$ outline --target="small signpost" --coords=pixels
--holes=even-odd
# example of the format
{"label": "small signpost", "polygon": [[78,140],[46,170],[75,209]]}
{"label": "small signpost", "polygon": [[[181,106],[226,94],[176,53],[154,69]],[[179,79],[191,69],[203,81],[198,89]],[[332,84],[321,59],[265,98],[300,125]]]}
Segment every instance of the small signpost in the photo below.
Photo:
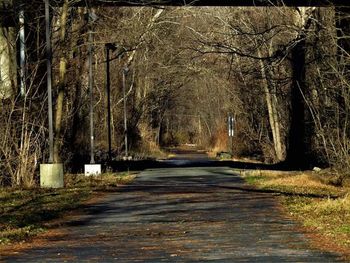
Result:
{"label": "small signpost", "polygon": [[234,128],[234,118],[231,113],[230,115],[229,113],[228,120],[228,134],[230,141],[230,152],[232,156],[233,153],[233,144]]}

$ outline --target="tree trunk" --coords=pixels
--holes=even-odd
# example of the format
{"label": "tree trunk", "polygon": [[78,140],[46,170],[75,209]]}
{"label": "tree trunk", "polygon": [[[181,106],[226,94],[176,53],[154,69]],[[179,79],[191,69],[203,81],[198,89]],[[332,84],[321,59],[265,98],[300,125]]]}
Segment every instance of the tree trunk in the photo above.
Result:
{"label": "tree trunk", "polygon": [[[260,62],[260,67],[263,83],[263,85],[265,96],[268,111],[269,121],[270,125],[272,134],[275,153],[278,161],[283,161],[284,159],[283,147],[282,145],[280,131],[280,121],[278,116],[277,105],[277,100],[276,95],[271,92],[269,83],[271,83],[271,81],[269,81],[270,75],[273,73],[268,73],[265,66],[263,61],[261,59]],[[258,54],[261,58],[261,53],[259,49]]]}
{"label": "tree trunk", "polygon": [[[337,56],[338,66],[343,78],[347,83],[350,78],[350,65],[349,63],[350,45],[349,37],[350,33],[350,20],[349,16],[350,12],[350,7],[337,7],[336,10],[336,17],[337,39]],[[349,104],[345,101],[348,96],[348,89],[347,85],[341,84],[336,88],[340,89],[336,91],[337,111],[338,127],[342,130],[346,129],[345,125],[348,111],[349,113]]]}
{"label": "tree trunk", "polygon": [[0,28],[0,99],[5,99],[15,95],[16,73],[15,68],[16,70],[15,51],[11,43],[15,42],[14,32],[14,28]]}
{"label": "tree trunk", "polygon": [[306,161],[306,150],[307,150],[305,138],[305,104],[303,96],[306,88],[305,81],[305,40],[302,36],[302,39],[295,46],[292,51],[292,77],[291,100],[291,113],[290,111],[291,120],[289,132],[289,141],[287,149],[287,157],[286,159],[288,164],[298,167],[304,166]]}
{"label": "tree trunk", "polygon": [[307,111],[305,97],[307,92],[306,81],[306,33],[310,26],[315,8],[308,8],[304,7],[302,8],[298,8],[299,12],[299,16],[296,20],[296,24],[298,24],[300,31],[295,40],[295,44],[291,52],[292,80],[291,95],[290,122],[288,142],[286,161],[288,165],[298,168],[302,168],[310,164],[313,160],[310,160],[312,147],[311,138],[314,132],[312,121],[310,121],[310,112]]}
{"label": "tree trunk", "polygon": [[60,22],[60,35],[59,44],[61,48],[61,52],[59,71],[59,87],[56,107],[55,116],[55,129],[54,152],[54,162],[56,163],[61,161],[60,155],[60,151],[62,146],[62,123],[63,109],[64,97],[66,89],[66,83],[67,63],[65,47],[66,32],[66,28],[68,12],[68,0],[65,0],[62,8],[62,12]]}
{"label": "tree trunk", "polygon": [[68,137],[68,145],[72,151],[73,151],[77,142],[78,133],[81,128],[82,116],[81,112],[82,104],[82,87],[83,85],[81,76],[85,75],[84,74],[84,66],[86,62],[86,56],[83,56],[82,48],[80,47],[84,42],[84,36],[86,33],[86,26],[84,29],[84,22],[83,15],[84,17],[84,12],[83,8],[78,8],[75,15],[78,17],[72,24],[72,32],[77,32],[77,37],[73,38],[74,37],[70,38],[71,42],[70,43],[71,48],[70,49],[72,54],[74,66],[74,93],[72,107],[71,111],[72,117],[70,124],[70,131]]}

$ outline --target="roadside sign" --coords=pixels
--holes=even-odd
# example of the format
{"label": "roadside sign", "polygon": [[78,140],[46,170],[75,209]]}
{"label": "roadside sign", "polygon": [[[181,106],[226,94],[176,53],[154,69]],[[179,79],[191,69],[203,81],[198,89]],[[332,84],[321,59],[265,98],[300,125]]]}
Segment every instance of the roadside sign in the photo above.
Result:
{"label": "roadside sign", "polygon": [[229,115],[228,118],[228,133],[229,137],[233,137],[234,135],[234,117],[231,115]]}

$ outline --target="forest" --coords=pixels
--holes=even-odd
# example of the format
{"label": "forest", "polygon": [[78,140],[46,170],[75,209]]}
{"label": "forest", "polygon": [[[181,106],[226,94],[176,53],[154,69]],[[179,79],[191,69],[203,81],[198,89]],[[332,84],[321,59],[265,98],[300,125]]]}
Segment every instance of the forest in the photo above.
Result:
{"label": "forest", "polygon": [[[113,161],[121,159],[126,151],[125,134],[128,140],[127,149],[134,159],[145,159],[158,155],[162,148],[186,144],[195,144],[202,149],[213,152],[228,151],[227,116],[234,115],[233,157],[248,158],[271,164],[279,163],[291,169],[322,168],[329,167],[339,174],[339,184],[349,175],[350,167],[350,75],[350,41],[350,9],[343,7],[173,7],[169,6],[107,7],[75,6],[75,0],[64,0],[61,6],[51,1],[50,16],[52,53],[54,152],[53,161],[64,163],[66,172],[72,163],[89,162],[90,141],[89,51],[92,51],[94,131],[96,162],[108,163],[108,101],[110,101],[110,130]],[[41,1],[33,1],[31,5],[15,6],[13,12],[1,13],[2,26],[0,32],[0,185],[31,186],[37,182],[39,164],[48,161],[48,137],[45,23],[44,7]],[[106,91],[107,81],[110,87],[110,99]],[[109,71],[110,81],[105,79]]]}

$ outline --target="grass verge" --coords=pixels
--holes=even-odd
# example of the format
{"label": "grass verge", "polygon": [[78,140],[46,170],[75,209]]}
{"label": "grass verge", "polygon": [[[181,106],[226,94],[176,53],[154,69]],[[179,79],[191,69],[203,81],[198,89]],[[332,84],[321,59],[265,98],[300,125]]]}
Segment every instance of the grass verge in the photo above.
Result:
{"label": "grass verge", "polygon": [[111,173],[98,176],[85,177],[84,175],[71,175],[69,174],[65,176],[65,189],[42,189],[38,188],[26,189],[20,189],[6,188],[0,189],[0,246],[7,244],[26,240],[43,232],[47,229],[47,223],[55,219],[62,217],[64,213],[78,208],[82,203],[92,197],[94,193],[101,192],[111,191],[115,190],[117,186],[130,183],[134,179],[135,175],[124,173]]}
{"label": "grass verge", "polygon": [[301,223],[314,239],[314,243],[317,247],[337,252],[342,253],[348,261],[350,258],[350,188],[348,184],[341,187],[332,185],[332,175],[323,175],[313,172],[291,172],[269,171],[241,171],[242,177],[250,184],[260,189],[269,191],[279,193],[283,205],[287,210],[291,217],[295,218]]}

